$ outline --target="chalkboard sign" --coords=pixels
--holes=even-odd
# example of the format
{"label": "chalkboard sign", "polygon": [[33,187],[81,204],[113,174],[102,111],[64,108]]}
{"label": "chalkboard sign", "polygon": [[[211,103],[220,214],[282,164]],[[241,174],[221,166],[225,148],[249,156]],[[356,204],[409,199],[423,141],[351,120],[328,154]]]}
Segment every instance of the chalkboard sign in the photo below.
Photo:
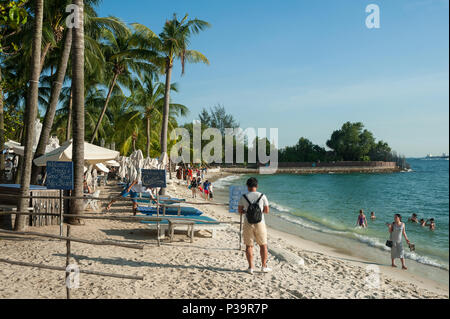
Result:
{"label": "chalkboard sign", "polygon": [[229,212],[232,213],[237,213],[238,211],[238,204],[240,200],[243,195],[248,193],[248,188],[245,186],[230,186],[229,191]]}
{"label": "chalkboard sign", "polygon": [[47,184],[46,182],[47,189],[64,190],[74,190],[73,182],[74,178],[73,171],[73,162],[53,162],[49,161],[47,164]]}
{"label": "chalkboard sign", "polygon": [[166,181],[166,170],[158,170],[142,169],[141,172],[141,176],[142,184],[144,187],[151,188],[164,188],[167,186]]}

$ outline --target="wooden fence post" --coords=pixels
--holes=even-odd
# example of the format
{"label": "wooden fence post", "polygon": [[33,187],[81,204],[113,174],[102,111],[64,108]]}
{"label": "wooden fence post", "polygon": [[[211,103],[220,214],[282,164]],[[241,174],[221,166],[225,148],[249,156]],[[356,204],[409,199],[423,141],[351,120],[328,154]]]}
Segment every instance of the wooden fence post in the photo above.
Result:
{"label": "wooden fence post", "polygon": [[[70,276],[70,272],[67,271],[67,267],[69,266],[70,262],[71,247],[71,243],[69,239],[66,240],[66,281],[65,279],[66,286],[66,291],[67,299],[70,299],[70,289],[68,280]],[[69,238],[70,236],[70,225],[67,225],[67,237]]]}

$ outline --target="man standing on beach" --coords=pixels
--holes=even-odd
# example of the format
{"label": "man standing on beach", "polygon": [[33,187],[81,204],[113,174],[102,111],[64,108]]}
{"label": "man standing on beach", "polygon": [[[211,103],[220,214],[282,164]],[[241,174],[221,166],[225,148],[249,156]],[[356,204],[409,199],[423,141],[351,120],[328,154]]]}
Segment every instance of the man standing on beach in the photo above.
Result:
{"label": "man standing on beach", "polygon": [[244,243],[246,246],[246,255],[249,266],[247,272],[253,275],[254,269],[253,254],[254,240],[260,247],[260,251],[262,266],[261,271],[265,273],[273,271],[267,267],[268,252],[267,243],[267,232],[264,215],[269,213],[269,203],[267,197],[259,192],[257,192],[258,182],[256,178],[251,178],[247,181],[247,185],[249,193],[243,196],[239,201],[238,208],[239,213],[245,215],[244,221],[243,232]]}

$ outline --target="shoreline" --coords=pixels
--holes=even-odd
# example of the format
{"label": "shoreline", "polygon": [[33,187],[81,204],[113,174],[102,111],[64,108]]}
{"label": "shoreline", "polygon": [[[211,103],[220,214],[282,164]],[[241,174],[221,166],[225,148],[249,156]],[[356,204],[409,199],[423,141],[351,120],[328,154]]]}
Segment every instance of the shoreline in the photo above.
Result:
{"label": "shoreline", "polygon": [[[444,293],[448,294],[449,288],[448,284],[449,274],[449,270],[431,265],[423,264],[411,259],[406,260],[409,268],[406,272],[399,269],[392,268],[389,262],[384,261],[389,259],[388,253],[379,251],[376,247],[365,247],[364,243],[357,242],[355,243],[367,250],[371,250],[371,257],[365,257],[361,254],[354,253],[348,248],[339,247],[336,245],[328,244],[331,238],[337,237],[336,235],[326,234],[320,234],[321,240],[316,236],[312,239],[313,236],[303,236],[296,231],[299,227],[288,222],[272,214],[267,220],[267,224],[268,232],[274,234],[279,238],[283,238],[298,247],[311,247],[329,256],[332,256],[342,260],[346,260],[360,266],[364,266],[371,264],[379,266],[383,273],[391,277],[397,276],[406,281],[428,289],[432,288],[437,293]],[[226,171],[215,177],[216,181],[225,177],[234,175],[236,174]],[[342,241],[352,242],[356,240],[345,238],[341,238]],[[430,278],[426,275],[431,272],[436,277]],[[308,233],[316,233],[312,229],[305,232]],[[376,256],[381,253],[387,255],[382,257]],[[246,175],[241,173],[240,175]]]}
{"label": "shoreline", "polygon": [[[359,173],[364,174],[369,174],[378,173],[383,174],[398,173],[403,171],[399,168],[373,167],[325,167],[307,168],[301,167],[303,168],[278,168],[274,174],[296,174],[300,175],[321,174],[355,174]],[[223,172],[226,172],[232,174],[258,174],[260,173],[259,169],[239,168],[222,168]]]}

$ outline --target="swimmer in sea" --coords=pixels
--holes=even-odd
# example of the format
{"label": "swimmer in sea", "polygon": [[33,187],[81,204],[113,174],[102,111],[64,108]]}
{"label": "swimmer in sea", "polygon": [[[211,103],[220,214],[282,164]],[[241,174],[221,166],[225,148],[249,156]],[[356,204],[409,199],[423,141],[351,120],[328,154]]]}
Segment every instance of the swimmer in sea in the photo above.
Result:
{"label": "swimmer in sea", "polygon": [[430,218],[432,219],[429,219],[425,225],[425,226],[429,227],[430,230],[433,231],[435,230],[435,223],[434,218]]}
{"label": "swimmer in sea", "polygon": [[357,226],[359,226],[363,228],[369,227],[368,226],[366,216],[364,214],[363,210],[360,210],[357,221]]}

